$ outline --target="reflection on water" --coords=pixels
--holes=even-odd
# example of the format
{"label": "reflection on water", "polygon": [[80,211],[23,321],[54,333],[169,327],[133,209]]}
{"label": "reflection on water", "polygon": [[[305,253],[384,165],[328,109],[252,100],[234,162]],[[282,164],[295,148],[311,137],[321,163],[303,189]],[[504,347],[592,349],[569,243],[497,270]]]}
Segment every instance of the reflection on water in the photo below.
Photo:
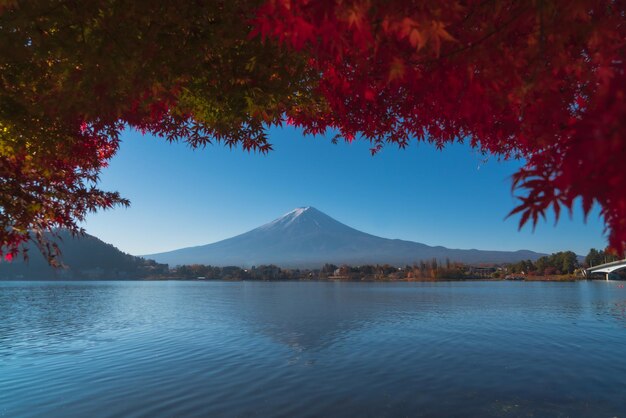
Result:
{"label": "reflection on water", "polygon": [[30,417],[313,416],[624,416],[626,407],[626,290],[610,282],[551,283],[389,283],[117,282],[75,283],[61,282],[0,282],[0,417]]}

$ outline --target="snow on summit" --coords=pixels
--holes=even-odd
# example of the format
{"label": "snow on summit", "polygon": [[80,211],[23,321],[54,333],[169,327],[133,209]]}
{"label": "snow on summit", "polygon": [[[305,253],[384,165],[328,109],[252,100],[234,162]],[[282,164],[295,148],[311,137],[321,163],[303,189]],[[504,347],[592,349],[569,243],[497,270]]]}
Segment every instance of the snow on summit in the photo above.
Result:
{"label": "snow on summit", "polygon": [[309,206],[305,207],[300,207],[296,208],[280,217],[262,226],[257,229],[266,229],[274,227],[286,227],[290,226],[293,222],[306,212],[312,209],[314,211],[315,209]]}
{"label": "snow on summit", "polygon": [[292,215],[295,217],[299,216],[302,214],[306,211],[310,209],[310,207],[306,206],[308,207],[300,207],[293,210],[286,215],[294,214]]}

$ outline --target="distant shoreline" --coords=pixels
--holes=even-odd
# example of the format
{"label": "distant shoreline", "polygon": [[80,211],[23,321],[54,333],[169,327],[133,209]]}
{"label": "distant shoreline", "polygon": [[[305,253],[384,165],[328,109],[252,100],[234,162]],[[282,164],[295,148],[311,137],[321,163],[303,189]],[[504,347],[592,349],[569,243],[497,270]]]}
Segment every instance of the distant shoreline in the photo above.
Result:
{"label": "distant shoreline", "polygon": [[336,283],[340,282],[351,283],[433,283],[456,282],[565,282],[588,281],[604,281],[604,279],[591,279],[583,277],[567,276],[556,276],[531,276],[527,277],[522,280],[514,280],[499,278],[462,278],[456,279],[452,278],[440,279],[371,279],[362,280],[338,278],[324,278],[269,280],[239,279],[224,279],[220,278],[208,279],[199,279],[180,277],[146,278],[128,279],[107,279],[103,278],[95,279],[68,279],[64,278],[44,279],[40,278],[34,279],[18,279],[14,278],[4,279],[0,279],[3,282],[113,282],[143,282],[147,281],[154,282],[176,281],[195,282],[331,282]]}

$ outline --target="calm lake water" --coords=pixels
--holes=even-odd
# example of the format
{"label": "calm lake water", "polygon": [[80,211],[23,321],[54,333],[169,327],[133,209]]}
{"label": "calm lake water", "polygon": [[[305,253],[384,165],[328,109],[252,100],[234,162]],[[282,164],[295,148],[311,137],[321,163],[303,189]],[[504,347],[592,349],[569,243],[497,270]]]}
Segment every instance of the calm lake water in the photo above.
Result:
{"label": "calm lake water", "polygon": [[542,283],[482,282],[449,283],[199,282],[0,282],[0,417],[239,417],[298,416],[325,417],[444,416],[541,417],[545,416],[600,417],[626,416],[626,289],[617,282]]}

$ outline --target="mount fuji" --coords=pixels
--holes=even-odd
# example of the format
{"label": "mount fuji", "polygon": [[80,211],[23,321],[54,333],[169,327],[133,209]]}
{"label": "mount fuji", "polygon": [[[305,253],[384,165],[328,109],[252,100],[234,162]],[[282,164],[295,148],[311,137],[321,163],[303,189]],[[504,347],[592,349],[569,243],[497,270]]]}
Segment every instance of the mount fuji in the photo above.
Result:
{"label": "mount fuji", "polygon": [[404,240],[383,238],[359,231],[337,221],[313,207],[297,208],[275,220],[243,234],[211,244],[186,248],[143,256],[161,263],[167,263],[171,266],[187,264],[202,264],[218,266],[232,265],[246,267],[264,264],[274,264],[284,267],[317,268],[326,263],[356,265],[385,263],[401,266],[435,258],[439,260],[449,259],[453,261],[468,263],[492,263],[513,262],[530,259],[535,260],[544,254],[523,250],[514,252],[452,249],[439,246],[434,247],[419,243]]}

